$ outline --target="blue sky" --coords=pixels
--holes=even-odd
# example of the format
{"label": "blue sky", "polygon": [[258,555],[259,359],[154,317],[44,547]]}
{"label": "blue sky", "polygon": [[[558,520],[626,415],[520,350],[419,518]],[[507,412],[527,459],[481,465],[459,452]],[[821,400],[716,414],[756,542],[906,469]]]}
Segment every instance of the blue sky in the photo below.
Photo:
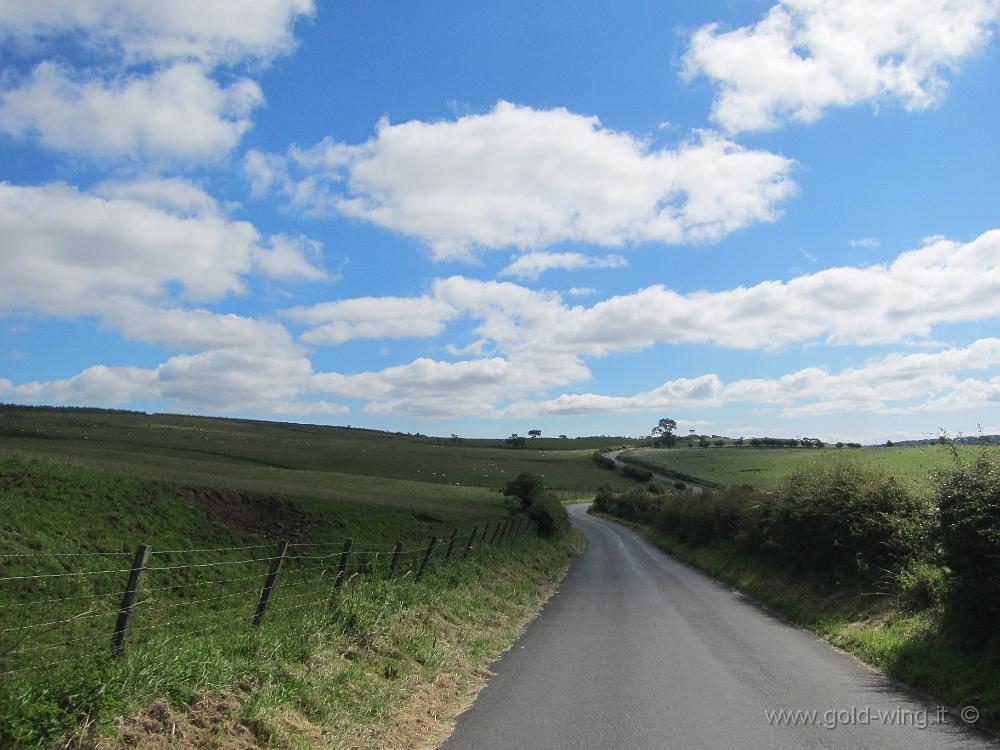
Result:
{"label": "blue sky", "polygon": [[286,0],[144,3],[113,0],[15,2],[0,7],[0,401],[75,404],[341,424],[437,434],[645,434],[661,415],[711,434],[805,436],[869,442],[951,433],[1000,432],[1000,227],[995,176],[1000,170],[997,27],[1000,5],[994,0],[791,1],[676,4],[645,2],[339,3]]}

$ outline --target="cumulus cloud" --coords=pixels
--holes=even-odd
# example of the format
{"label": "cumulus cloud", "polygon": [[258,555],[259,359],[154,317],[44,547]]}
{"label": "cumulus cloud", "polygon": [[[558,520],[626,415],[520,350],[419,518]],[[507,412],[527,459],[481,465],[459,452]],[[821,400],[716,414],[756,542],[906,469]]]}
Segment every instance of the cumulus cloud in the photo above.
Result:
{"label": "cumulus cloud", "polygon": [[245,277],[255,270],[279,278],[319,279],[324,272],[305,257],[319,251],[306,241],[277,236],[265,241],[251,223],[230,219],[218,203],[190,182],[176,179],[105,183],[86,193],[58,182],[29,188],[0,182],[0,233],[4,238],[4,273],[0,275],[0,315],[23,312],[69,318],[94,314],[130,338],[181,349],[229,345],[292,345],[281,325],[183,307],[184,302],[206,303],[245,291]]}
{"label": "cumulus cloud", "polygon": [[775,128],[786,122],[812,123],[831,107],[848,106],[867,101],[896,100],[909,110],[925,109],[940,102],[947,87],[945,74],[981,48],[991,35],[1000,10],[996,0],[883,0],[875,4],[866,0],[781,0],[756,24],[727,31],[712,23],[694,32],[684,61],[687,78],[703,75],[718,85],[719,91],[712,108],[712,119],[731,133]]}
{"label": "cumulus cloud", "polygon": [[281,415],[339,415],[350,411],[343,405],[307,399],[314,373],[308,359],[288,353],[279,355],[230,348],[174,357],[155,368],[93,366],[68,379],[15,385],[9,380],[0,380],[0,397],[26,402],[81,404],[119,406],[138,400],[164,400],[182,408],[221,413],[253,411]]}
{"label": "cumulus cloud", "polygon": [[570,416],[653,411],[668,409],[699,409],[720,407],[732,403],[752,403],[759,407],[771,405],[783,418],[831,414],[870,413],[891,414],[981,408],[1000,402],[1000,376],[985,380],[973,378],[959,379],[958,374],[966,371],[992,369],[1000,366],[1000,338],[980,339],[966,348],[956,348],[933,354],[894,354],[834,373],[819,367],[807,368],[775,378],[743,379],[725,383],[714,373],[668,381],[654,389],[631,396],[611,396],[595,394],[565,394],[548,400],[527,400],[512,404],[502,411],[503,416],[517,418],[549,416]]}
{"label": "cumulus cloud", "polygon": [[0,34],[22,39],[37,39],[76,33],[101,44],[119,46],[129,60],[156,60],[184,58],[216,63],[238,61],[246,57],[269,59],[285,52],[294,44],[291,28],[297,18],[312,15],[315,10],[314,0],[216,0],[210,3],[193,0],[172,0],[166,3],[131,2],[127,0],[8,0],[0,11]]}
{"label": "cumulus cloud", "polygon": [[572,270],[582,268],[607,268],[611,269],[627,267],[628,263],[626,259],[619,255],[610,255],[602,257],[587,256],[581,253],[569,252],[540,252],[529,253],[519,256],[500,272],[500,275],[512,276],[534,280],[547,270],[555,269]]}
{"label": "cumulus cloud", "polygon": [[[828,269],[788,280],[713,292],[679,293],[658,285],[590,305],[567,304],[557,292],[532,290],[511,282],[483,281],[457,276],[436,280],[425,296],[345,300],[291,311],[288,315],[309,327],[302,339],[315,344],[337,344],[358,338],[438,336],[449,322],[471,319],[475,341],[466,351],[452,346],[448,353],[479,358],[460,362],[443,362],[427,359],[377,372],[323,376],[323,386],[340,395],[370,399],[367,409],[426,415],[501,413],[505,401],[587,381],[591,375],[584,358],[638,350],[656,343],[706,343],[741,349],[763,349],[822,341],[830,345],[912,344],[914,337],[927,337],[939,323],[1000,318],[1000,231],[991,231],[966,244],[941,239],[901,255],[891,264]],[[774,381],[743,380],[726,385],[714,375],[669,382],[654,392],[627,398],[594,394],[565,394],[547,408],[559,413],[588,413],[592,410],[667,408],[677,403],[716,405],[722,399],[776,404],[792,393],[841,395],[783,409],[789,415],[833,411],[882,409],[889,394],[895,402],[911,393],[934,393],[952,381],[941,372],[978,366],[976,356],[994,357],[988,342],[965,350],[949,349],[884,359],[882,366],[891,368],[888,390],[872,387],[880,372],[872,364],[846,390],[838,391],[835,384],[847,382],[846,374],[834,379],[821,368],[806,369]],[[461,389],[449,378],[462,378]]]}
{"label": "cumulus cloud", "polygon": [[501,102],[491,112],[435,122],[380,123],[375,136],[365,143],[350,145],[327,139],[308,149],[293,147],[284,155],[250,152],[244,164],[255,193],[278,190],[293,208],[315,214],[334,212],[422,239],[438,259],[468,258],[478,248],[540,249],[565,240],[615,247],[631,242],[656,241],[672,244],[715,241],[741,228],[776,219],[782,202],[794,194],[793,161],[769,152],[749,149],[705,131],[674,149],[657,149],[639,137],[605,128],[596,117],[583,116],[562,108],[543,110]]}
{"label": "cumulus cloud", "polygon": [[39,142],[48,148],[91,155],[140,157],[166,154],[181,158],[211,157],[234,147],[251,125],[250,114],[264,99],[257,83],[243,78],[225,87],[212,80],[200,64],[180,63],[149,74],[127,75],[110,81],[101,77],[79,76],[65,66],[47,62],[38,65],[24,82],[0,92],[0,132],[22,137],[36,134]]}
{"label": "cumulus cloud", "polygon": [[330,303],[324,303],[308,308],[298,308],[287,311],[287,317],[313,326],[302,337],[307,343],[335,345],[359,338],[383,338],[432,337],[442,333],[446,322],[457,315],[457,311],[445,301],[427,298],[372,297],[353,299]]}
{"label": "cumulus cloud", "polygon": [[[924,339],[941,323],[1000,318],[1000,230],[991,230],[966,244],[938,238],[922,247],[903,253],[890,264],[835,267],[781,281],[766,281],[750,287],[683,293],[658,285],[602,300],[590,306],[567,305],[557,293],[531,290],[511,282],[480,281],[459,276],[436,280],[427,296],[408,298],[367,298],[294,311],[295,318],[305,323],[331,322],[341,331],[354,331],[351,339],[365,334],[352,325],[350,316],[361,316],[412,336],[437,335],[447,321],[466,316],[479,320],[476,335],[507,347],[524,347],[576,355],[603,356],[613,351],[640,349],[658,343],[707,343],[738,349],[772,349],[793,344],[820,341],[834,345],[874,345]],[[425,310],[426,328],[410,320],[409,310]],[[315,328],[306,335],[318,344],[323,337]],[[338,333],[330,342],[348,340]]]}
{"label": "cumulus cloud", "polygon": [[0,40],[18,42],[11,49],[45,54],[49,44],[62,60],[65,56],[57,46],[75,42],[92,62],[79,68],[44,59],[22,80],[7,75],[0,90],[0,132],[38,140],[44,147],[96,157],[194,159],[213,157],[232,149],[251,126],[250,114],[264,101],[260,88],[251,78],[236,76],[224,86],[213,76],[215,67],[243,65],[258,69],[293,46],[292,29],[296,19],[314,13],[313,0],[259,0],[250,3],[225,0],[208,4],[185,0],[163,3],[138,3],[121,0],[56,0],[40,3],[15,0],[0,7]]}

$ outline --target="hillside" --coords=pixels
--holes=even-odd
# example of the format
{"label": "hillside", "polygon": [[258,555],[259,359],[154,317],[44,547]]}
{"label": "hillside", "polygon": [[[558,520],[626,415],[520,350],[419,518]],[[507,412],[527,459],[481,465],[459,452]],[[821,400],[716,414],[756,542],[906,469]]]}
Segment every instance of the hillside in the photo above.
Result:
{"label": "hillside", "polygon": [[[147,729],[151,711],[187,728],[194,748],[210,742],[198,722],[227,727],[240,747],[325,747],[368,732],[391,733],[408,701],[443,675],[453,684],[474,685],[479,671],[516,636],[576,550],[575,537],[539,542],[524,516],[513,517],[498,488],[523,470],[544,475],[570,497],[609,479],[583,449],[509,449],[498,443],[469,444],[343,428],[89,410],[4,408],[0,413],[0,746],[5,747],[89,747],[97,735],[112,734],[111,745],[155,745],[154,735],[172,728]],[[151,547],[127,633],[125,659],[112,657],[111,638],[136,547]],[[259,628],[251,625],[268,570],[284,541],[289,543],[266,616]],[[458,697],[450,693],[433,698],[449,704]]]}

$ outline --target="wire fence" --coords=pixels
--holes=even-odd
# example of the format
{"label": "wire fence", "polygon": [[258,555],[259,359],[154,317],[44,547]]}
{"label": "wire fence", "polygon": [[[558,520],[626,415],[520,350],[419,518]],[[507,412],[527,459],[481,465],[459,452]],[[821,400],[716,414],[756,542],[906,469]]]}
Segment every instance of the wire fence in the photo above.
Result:
{"label": "wire fence", "polygon": [[449,530],[444,536],[389,544],[361,542],[348,538],[323,542],[264,544],[228,547],[155,550],[142,543],[133,551],[44,552],[0,555],[0,677],[47,669],[102,654],[121,657],[130,646],[166,643],[174,639],[206,635],[225,628],[258,626],[275,616],[303,617],[334,602],[340,589],[357,576],[388,580],[408,577],[419,581],[429,569],[466,558],[538,531],[532,522],[522,517],[508,517],[470,528]]}

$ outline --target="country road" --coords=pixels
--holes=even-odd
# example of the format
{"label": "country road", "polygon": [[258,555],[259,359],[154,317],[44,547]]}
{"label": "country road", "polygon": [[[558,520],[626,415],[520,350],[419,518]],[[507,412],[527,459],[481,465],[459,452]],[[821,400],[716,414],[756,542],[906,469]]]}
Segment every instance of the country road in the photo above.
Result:
{"label": "country road", "polygon": [[[571,516],[588,541],[586,551],[575,561],[561,587],[519,641],[493,667],[495,673],[473,706],[458,718],[456,729],[442,750],[608,750],[832,748],[878,748],[914,750],[998,747],[986,738],[965,728],[955,710],[940,724],[937,708],[804,631],[791,627],[734,592],[654,549],[635,532],[585,513],[586,505],[571,506]],[[780,725],[767,711],[817,711],[799,726]]]}
{"label": "country road", "polygon": [[[680,480],[653,471],[653,479],[666,485],[673,485],[679,481],[684,484],[688,491],[698,494],[703,494],[705,489],[702,485]],[[620,467],[629,465],[618,457],[629,449],[619,449],[602,454],[611,460]]]}

